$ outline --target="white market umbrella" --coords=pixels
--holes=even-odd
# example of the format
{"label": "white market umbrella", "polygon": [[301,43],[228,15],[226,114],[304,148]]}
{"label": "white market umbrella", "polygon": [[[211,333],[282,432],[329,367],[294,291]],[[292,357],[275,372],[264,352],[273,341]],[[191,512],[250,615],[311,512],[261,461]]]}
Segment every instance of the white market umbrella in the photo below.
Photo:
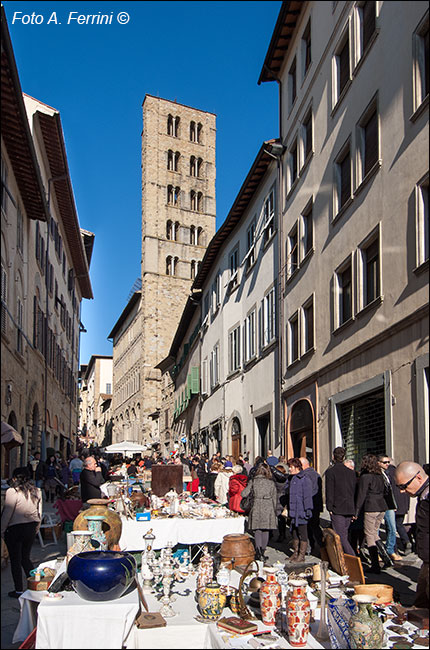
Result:
{"label": "white market umbrella", "polygon": [[127,454],[141,453],[147,450],[147,446],[128,441],[124,441],[124,442],[112,444],[104,448],[104,452],[110,454],[120,453]]}

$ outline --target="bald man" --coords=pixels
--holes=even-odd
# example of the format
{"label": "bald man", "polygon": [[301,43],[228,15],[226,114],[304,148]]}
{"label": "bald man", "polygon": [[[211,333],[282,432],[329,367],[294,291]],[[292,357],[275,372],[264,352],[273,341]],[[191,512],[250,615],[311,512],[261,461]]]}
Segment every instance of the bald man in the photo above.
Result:
{"label": "bald man", "polygon": [[307,525],[308,531],[309,542],[311,546],[311,551],[313,555],[320,557],[320,550],[323,543],[323,539],[320,524],[320,515],[323,510],[322,487],[322,478],[310,464],[308,459],[305,457],[301,457],[300,460],[302,464],[303,471],[310,479],[312,486],[312,499],[313,501],[312,516]]}
{"label": "bald man", "polygon": [[429,478],[422,466],[412,461],[404,461],[397,466],[394,474],[394,478],[397,485],[401,492],[405,492],[412,496],[417,497],[416,518],[416,547],[417,555],[423,562],[418,578],[416,598],[414,604],[415,606],[420,607],[429,608]]}

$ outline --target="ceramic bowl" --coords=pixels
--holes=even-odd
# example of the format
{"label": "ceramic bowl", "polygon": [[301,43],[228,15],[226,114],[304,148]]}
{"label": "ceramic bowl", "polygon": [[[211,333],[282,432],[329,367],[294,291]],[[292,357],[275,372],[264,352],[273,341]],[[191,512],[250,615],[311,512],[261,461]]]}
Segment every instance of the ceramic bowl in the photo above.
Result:
{"label": "ceramic bowl", "polygon": [[104,601],[117,599],[123,595],[133,582],[136,570],[136,562],[133,556],[127,553],[112,551],[92,551],[79,553],[72,557],[68,565],[67,572],[75,590],[83,599],[91,601]]}

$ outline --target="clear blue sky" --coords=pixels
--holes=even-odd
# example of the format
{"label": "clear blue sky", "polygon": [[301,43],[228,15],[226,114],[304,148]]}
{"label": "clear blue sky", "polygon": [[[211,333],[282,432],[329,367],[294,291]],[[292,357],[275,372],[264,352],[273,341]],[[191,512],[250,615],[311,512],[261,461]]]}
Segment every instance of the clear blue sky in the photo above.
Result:
{"label": "clear blue sky", "polygon": [[[80,226],[95,233],[95,246],[90,270],[94,300],[83,300],[82,321],[88,332],[81,335],[81,363],[87,363],[92,354],[112,355],[112,346],[107,337],[125,306],[134,281],[140,276],[141,238],[141,181],[140,156],[142,121],[141,105],[146,93],[215,113],[217,117],[217,228],[222,224],[263,140],[278,136],[277,83],[257,83],[281,4],[279,1],[157,2],[34,2],[4,1],[5,9],[23,91],[60,110]],[[80,14],[112,14],[112,25],[66,24],[71,10]],[[34,13],[41,24],[24,24],[18,17],[30,16]],[[130,18],[128,24],[119,24],[117,14],[127,12]],[[51,12],[56,12],[57,25]]]}

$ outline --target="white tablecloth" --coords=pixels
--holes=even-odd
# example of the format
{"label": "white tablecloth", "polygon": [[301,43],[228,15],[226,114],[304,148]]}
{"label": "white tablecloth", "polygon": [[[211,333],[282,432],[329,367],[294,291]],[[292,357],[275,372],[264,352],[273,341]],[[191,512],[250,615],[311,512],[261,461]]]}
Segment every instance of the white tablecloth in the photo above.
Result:
{"label": "white tablecloth", "polygon": [[73,592],[62,592],[64,598],[58,601],[41,600],[38,610],[36,649],[74,649],[80,648],[91,649],[98,649],[105,648],[120,649],[132,627],[139,608],[136,588],[130,593],[114,601],[100,602],[85,601]]}
{"label": "white tablecloth", "polygon": [[122,533],[119,543],[122,550],[143,550],[143,537],[151,528],[155,536],[154,549],[165,548],[170,541],[174,546],[178,543],[188,545],[192,544],[213,543],[221,543],[225,535],[237,533],[242,534],[244,530],[245,517],[233,517],[214,519],[184,519],[175,517],[170,519],[154,519],[150,521],[138,521],[122,518]]}

